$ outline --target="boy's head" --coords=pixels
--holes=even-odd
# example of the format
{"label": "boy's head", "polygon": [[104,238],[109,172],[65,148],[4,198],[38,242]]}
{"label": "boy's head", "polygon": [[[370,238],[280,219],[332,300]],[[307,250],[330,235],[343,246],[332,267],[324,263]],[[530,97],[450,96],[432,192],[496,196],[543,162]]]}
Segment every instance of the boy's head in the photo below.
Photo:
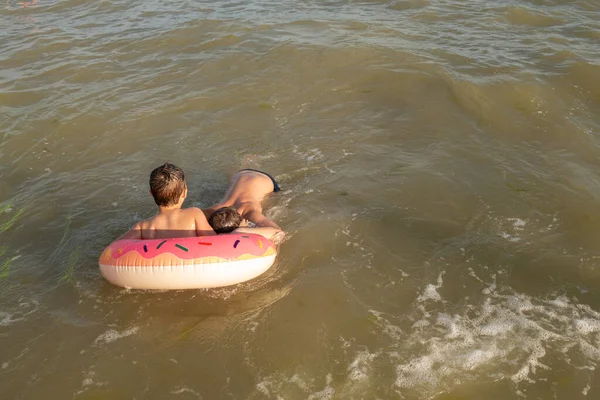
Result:
{"label": "boy's head", "polygon": [[220,234],[223,233],[229,233],[233,231],[239,227],[243,219],[236,209],[232,207],[223,207],[218,209],[211,215],[209,219],[209,223],[216,233]]}
{"label": "boy's head", "polygon": [[149,183],[150,185],[150,191],[157,205],[161,207],[166,207],[176,205],[184,194],[187,188],[185,181],[184,173],[182,169],[172,164],[166,163],[163,165],[158,167],[151,172]]}

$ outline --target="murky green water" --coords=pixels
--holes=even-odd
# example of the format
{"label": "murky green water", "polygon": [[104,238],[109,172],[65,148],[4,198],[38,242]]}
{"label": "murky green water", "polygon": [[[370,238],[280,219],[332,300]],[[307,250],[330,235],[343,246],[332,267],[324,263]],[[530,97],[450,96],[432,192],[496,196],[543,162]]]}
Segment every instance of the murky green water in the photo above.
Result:
{"label": "murky green water", "polygon": [[[0,4],[0,397],[8,399],[450,399],[595,399],[600,395],[600,194],[600,3],[594,0],[228,1],[119,1],[44,0],[26,5],[11,0]],[[273,268],[255,281],[216,290],[164,292],[127,291],[107,284],[100,275],[96,261],[103,248],[138,220],[155,212],[146,188],[149,170],[168,160],[183,167],[190,183],[189,205],[208,206],[223,196],[229,176],[244,162],[275,174],[284,190],[266,201],[267,213],[289,233]]]}

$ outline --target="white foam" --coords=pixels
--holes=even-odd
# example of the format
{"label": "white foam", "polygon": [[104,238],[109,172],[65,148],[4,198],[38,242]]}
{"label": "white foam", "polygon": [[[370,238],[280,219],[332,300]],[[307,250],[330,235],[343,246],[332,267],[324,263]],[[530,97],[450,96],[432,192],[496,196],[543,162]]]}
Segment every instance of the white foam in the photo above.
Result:
{"label": "white foam", "polygon": [[509,221],[513,223],[513,227],[518,230],[522,230],[526,225],[526,221],[523,220],[518,218],[508,218],[508,222]]}
{"label": "white foam", "polygon": [[514,235],[501,231],[500,234],[501,237],[511,242],[515,242],[514,243],[518,242],[522,240],[522,238],[517,235]]}
{"label": "white foam", "polygon": [[586,319],[578,319],[573,322],[575,329],[580,333],[585,335],[591,333],[596,332],[600,332],[600,320],[594,319],[584,318]]}
{"label": "white foam", "polygon": [[437,285],[429,284],[427,285],[421,295],[417,299],[418,302],[423,302],[428,300],[435,301],[442,301],[442,296],[436,291],[441,288],[443,284],[443,278],[444,273],[442,271],[438,277],[437,281]]}
{"label": "white foam", "polygon": [[96,382],[95,379],[96,373],[92,370],[90,370],[86,372],[85,377],[82,381],[81,385],[81,389],[77,392],[75,394],[76,396],[86,391],[92,386],[97,386],[99,387],[108,385],[108,382]]}
{"label": "white foam", "polygon": [[[269,209],[266,213],[267,217],[274,220],[278,220],[283,218],[287,212],[287,208],[286,206],[278,205],[279,206],[274,206]],[[250,222],[248,225],[250,226]]]}
{"label": "white foam", "polygon": [[433,386],[437,385],[438,378],[435,374],[431,374],[434,361],[431,357],[424,356],[419,358],[411,360],[407,364],[399,365],[397,368],[397,373],[396,386],[403,388],[413,388],[421,383],[428,382]]}
{"label": "white foam", "polygon": [[268,398],[275,397],[279,399],[286,398],[285,391],[290,389],[288,384],[292,384],[306,393],[311,392],[311,384],[306,382],[297,372],[288,378],[280,373],[265,378],[255,386],[257,391]]}
{"label": "white foam", "polygon": [[342,336],[340,336],[340,340],[342,343],[341,348],[346,349],[350,348],[351,344],[351,341],[349,341],[345,340]]}
{"label": "white foam", "polygon": [[463,358],[462,363],[466,369],[470,370],[474,369],[478,366],[486,363],[492,359],[496,356],[496,349],[490,349],[485,351],[483,350],[475,350],[470,353],[465,354]]}
{"label": "white foam", "polygon": [[[0,311],[0,326],[8,326],[16,322],[22,321],[28,316],[38,311],[39,307],[39,303],[34,300],[29,301],[23,301],[18,304],[20,309],[26,308],[30,308],[29,310],[24,312],[20,310],[15,311],[15,314],[11,313]],[[17,256],[12,259],[18,258]]]}
{"label": "white foam", "polygon": [[311,394],[308,398],[310,400],[314,400],[312,399],[319,400],[317,399],[324,400],[332,399],[335,393],[334,389],[330,387],[326,387],[326,388],[319,392]]}
{"label": "white foam", "polygon": [[188,393],[190,393],[198,397],[198,398],[202,398],[202,396],[197,392],[189,388],[185,387],[184,387],[179,388],[179,389],[171,391],[171,394],[178,395]]}
{"label": "white foam", "polygon": [[120,332],[113,329],[109,329],[96,338],[94,342],[95,345],[100,344],[106,344],[111,343],[117,340],[134,334],[138,331],[139,327],[133,327]]}
{"label": "white foam", "polygon": [[324,158],[323,154],[321,150],[317,148],[310,149],[304,152],[303,151],[299,151],[297,146],[294,146],[293,150],[292,151],[293,153],[299,156],[303,159],[309,162],[320,160]]}
{"label": "white foam", "polygon": [[377,354],[372,354],[367,351],[360,351],[354,360],[347,369],[348,373],[348,378],[352,381],[360,381],[368,379],[370,370],[372,369],[371,365]]}
{"label": "white foam", "polygon": [[527,225],[527,221],[519,218],[509,218],[503,219],[490,216],[490,220],[491,220],[495,230],[497,230],[499,236],[506,240],[510,242],[515,243],[519,242],[523,240],[522,234],[526,233],[525,228]]}
{"label": "white foam", "polygon": [[250,331],[254,333],[259,325],[259,323],[255,321],[251,321],[249,324],[248,329]]}
{"label": "white foam", "polygon": [[332,376],[329,372],[326,377],[326,385],[324,389],[318,392],[312,394],[307,398],[310,400],[325,400],[332,399],[335,393],[335,389],[334,389],[330,386],[332,382]]}
{"label": "white foam", "polygon": [[390,337],[397,340],[401,340],[403,336],[403,333],[401,329],[388,321],[383,315],[383,313],[373,310],[367,311],[376,317],[376,323],[382,330],[386,334]]}
{"label": "white foam", "polygon": [[492,336],[499,336],[504,335],[512,331],[514,327],[513,323],[509,323],[498,321],[495,321],[483,326],[478,330],[481,335]]}
{"label": "white foam", "polygon": [[587,396],[588,393],[591,388],[591,387],[588,383],[585,388],[582,390],[582,394],[585,396]]}
{"label": "white foam", "polygon": [[412,328],[423,328],[427,326],[431,325],[430,322],[424,319],[420,320],[419,320],[414,323],[413,322]]}
{"label": "white foam", "polygon": [[7,326],[19,320],[20,319],[14,319],[12,314],[11,314],[4,312],[0,312],[0,326]]}
{"label": "white foam", "polygon": [[[548,352],[559,348],[564,356],[563,361],[570,363],[572,351],[579,351],[584,357],[584,362],[578,358],[577,369],[595,369],[600,362],[600,314],[587,305],[579,304],[563,296],[547,300],[535,298],[506,289],[498,290],[494,283],[487,288],[483,303],[470,305],[456,314],[426,311],[421,301],[437,299],[433,290],[440,286],[438,281],[438,285],[426,284],[414,304],[412,329],[387,354],[391,360],[396,360],[396,387],[417,390],[422,398],[427,398],[465,382],[483,379],[510,379],[517,385],[526,384],[543,379],[539,372],[550,368],[544,361]],[[382,319],[382,313],[370,309],[370,313]]]}
{"label": "white foam", "polygon": [[437,287],[433,285],[429,284],[425,289],[423,293],[418,297],[418,301],[422,302],[428,300],[436,301],[440,301],[442,300],[441,296],[437,291]]}
{"label": "white foam", "polygon": [[260,381],[256,386],[256,389],[262,394],[268,397],[271,397],[271,392],[270,394],[269,386],[273,384],[272,383],[270,380]]}
{"label": "white foam", "polygon": [[[375,331],[389,344],[372,352],[357,345],[357,339],[340,337],[338,347],[349,360],[345,365],[347,377],[339,379],[334,387],[331,374],[327,374],[325,387],[310,375],[294,367],[289,375],[279,372],[263,380],[257,386],[255,395],[276,398],[302,397],[316,400],[348,397],[372,390],[377,385],[379,364],[390,363],[396,367],[395,385],[398,394],[404,395],[407,389],[417,393],[416,398],[431,398],[467,382],[507,380],[513,384],[515,398],[520,393],[527,393],[527,386],[532,382],[540,383],[547,379],[546,371],[556,362],[560,364],[576,362],[575,368],[594,370],[600,363],[600,314],[586,305],[564,296],[542,299],[522,294],[496,283],[496,277],[471,282],[486,289],[486,296],[473,296],[474,300],[465,298],[459,309],[445,304],[430,304],[432,292],[438,293],[443,283],[443,275],[439,275],[437,283],[424,283],[408,315],[394,315],[371,309]],[[578,390],[587,395],[586,382],[582,382]],[[444,306],[445,312],[434,311]],[[553,354],[550,362],[547,354]],[[298,396],[299,388],[304,395]]]}
{"label": "white foam", "polygon": [[288,381],[295,384],[301,389],[306,392],[308,392],[310,389],[306,382],[297,374],[294,374]]}

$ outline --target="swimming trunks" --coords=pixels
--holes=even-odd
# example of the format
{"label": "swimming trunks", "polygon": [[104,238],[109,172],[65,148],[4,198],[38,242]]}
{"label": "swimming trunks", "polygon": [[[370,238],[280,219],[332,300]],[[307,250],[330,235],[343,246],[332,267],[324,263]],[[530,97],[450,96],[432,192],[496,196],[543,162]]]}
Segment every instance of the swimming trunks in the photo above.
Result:
{"label": "swimming trunks", "polygon": [[278,184],[274,178],[269,174],[265,172],[254,169],[247,168],[239,171],[239,172],[244,171],[251,171],[260,173],[270,178],[273,184],[274,188],[273,192],[278,192],[281,190]]}

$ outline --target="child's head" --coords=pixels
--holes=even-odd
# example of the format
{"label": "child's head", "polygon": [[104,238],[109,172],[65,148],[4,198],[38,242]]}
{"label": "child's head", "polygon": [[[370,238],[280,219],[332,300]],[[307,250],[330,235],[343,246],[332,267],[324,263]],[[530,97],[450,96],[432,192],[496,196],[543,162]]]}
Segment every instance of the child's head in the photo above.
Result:
{"label": "child's head", "polygon": [[239,227],[243,219],[236,209],[232,207],[223,207],[216,210],[211,216],[209,220],[209,223],[216,233],[229,233],[233,231]]}
{"label": "child's head", "polygon": [[163,165],[158,167],[151,172],[149,183],[150,185],[150,191],[157,205],[161,207],[166,207],[178,204],[182,197],[185,193],[187,188],[185,181],[184,173],[182,169],[172,164],[166,163]]}

